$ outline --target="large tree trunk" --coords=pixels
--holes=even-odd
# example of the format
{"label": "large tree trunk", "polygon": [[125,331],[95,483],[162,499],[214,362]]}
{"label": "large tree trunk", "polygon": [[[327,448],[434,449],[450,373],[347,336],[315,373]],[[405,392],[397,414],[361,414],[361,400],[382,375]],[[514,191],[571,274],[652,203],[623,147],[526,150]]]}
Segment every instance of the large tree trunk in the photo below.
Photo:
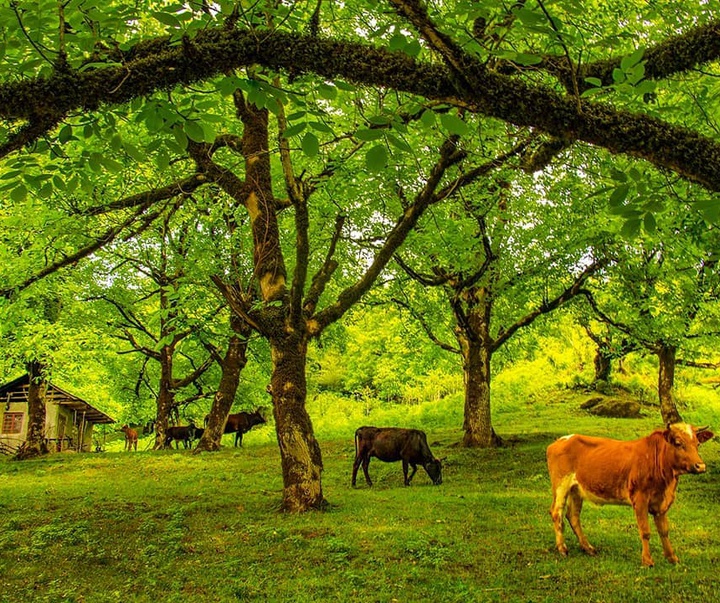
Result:
{"label": "large tree trunk", "polygon": [[311,421],[305,407],[306,399],[306,363],[307,343],[303,337],[295,333],[280,340],[271,339],[271,351],[273,366],[271,381],[271,389],[277,437],[280,451],[284,487],[282,507],[284,511],[301,512],[316,509],[324,509],[327,505],[322,493],[321,474],[323,467],[320,448],[314,434]]}
{"label": "large tree trunk", "polygon": [[682,422],[682,418],[677,409],[673,393],[674,389],[674,378],[676,362],[676,347],[668,344],[662,343],[659,347],[657,354],[659,361],[659,369],[658,388],[661,416],[665,424]]}
{"label": "large tree trunk", "polygon": [[46,403],[45,398],[47,390],[47,382],[43,374],[44,367],[40,362],[32,361],[27,366],[29,376],[28,403],[28,422],[25,441],[18,450],[14,458],[18,460],[23,460],[43,455],[48,453],[45,430],[46,424]]}
{"label": "large tree trunk", "polygon": [[225,357],[222,364],[222,373],[220,382],[212,404],[205,430],[196,448],[195,453],[206,451],[215,451],[219,450],[227,418],[233,404],[239,383],[241,372],[247,362],[246,354],[247,346],[247,339],[234,335],[230,339]]}
{"label": "large tree trunk", "polygon": [[593,383],[596,384],[600,381],[608,382],[611,374],[611,365],[612,357],[610,353],[601,347],[597,347],[594,359],[594,366],[595,374]]}
{"label": "large tree trunk", "polygon": [[161,351],[161,356],[160,360],[161,368],[161,373],[157,403],[157,410],[155,427],[156,437],[154,446],[154,450],[161,450],[164,446],[171,411],[174,407],[174,392],[172,388],[172,360],[173,350],[166,345]]}
{"label": "large tree trunk", "polygon": [[458,325],[457,335],[463,359],[464,378],[465,382],[464,433],[462,444],[466,447],[481,447],[486,448],[499,446],[502,442],[493,430],[491,416],[491,375],[490,370],[492,354],[492,342],[489,331],[490,319],[490,304],[482,292],[473,292],[469,294],[476,298],[469,309],[464,328]]}

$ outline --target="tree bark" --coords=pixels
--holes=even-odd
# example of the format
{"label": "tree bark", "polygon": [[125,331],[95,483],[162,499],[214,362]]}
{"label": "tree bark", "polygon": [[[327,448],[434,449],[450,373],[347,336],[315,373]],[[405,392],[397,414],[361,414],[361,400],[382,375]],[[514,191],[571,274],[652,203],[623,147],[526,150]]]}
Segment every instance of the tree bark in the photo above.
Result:
{"label": "tree bark", "polygon": [[502,442],[492,428],[491,407],[491,376],[492,340],[490,336],[490,322],[491,302],[481,293],[473,292],[472,296],[476,298],[469,310],[464,327],[458,326],[457,336],[462,354],[465,384],[464,433],[462,443],[463,447],[476,447],[487,448],[500,446]]}
{"label": "tree bark", "polygon": [[673,393],[674,387],[674,378],[676,362],[676,354],[677,350],[675,346],[661,342],[657,354],[659,361],[659,369],[658,388],[661,416],[665,424],[683,422],[682,418],[677,409]]}
{"label": "tree bark", "polygon": [[196,448],[195,453],[206,451],[218,451],[221,446],[221,441],[228,415],[233,404],[239,383],[241,373],[247,362],[246,352],[248,339],[234,335],[230,338],[227,351],[222,364],[222,373],[220,382],[212,404],[205,430]]}
{"label": "tree bark", "polygon": [[157,410],[155,428],[156,437],[153,449],[158,450],[163,449],[164,447],[170,414],[174,406],[174,392],[172,388],[173,351],[169,346],[164,346],[161,351],[160,366],[161,364],[161,372],[158,396],[157,401]]}
{"label": "tree bark", "polygon": [[600,346],[598,346],[594,358],[594,369],[595,371],[593,384],[596,384],[600,381],[608,382],[610,378],[612,366],[611,367],[612,356]]}
{"label": "tree bark", "polygon": [[45,431],[46,425],[46,402],[47,382],[43,374],[44,368],[43,364],[37,361],[31,361],[27,366],[29,377],[28,400],[28,422],[25,441],[18,450],[14,458],[18,460],[24,460],[47,454],[48,450]]}
{"label": "tree bark", "polygon": [[291,512],[301,512],[324,509],[328,506],[322,492],[321,475],[323,468],[320,447],[314,435],[311,421],[305,407],[306,397],[306,367],[307,341],[303,336],[293,332],[281,339],[271,339],[272,370],[271,389],[277,438],[280,450],[284,487],[282,509]]}

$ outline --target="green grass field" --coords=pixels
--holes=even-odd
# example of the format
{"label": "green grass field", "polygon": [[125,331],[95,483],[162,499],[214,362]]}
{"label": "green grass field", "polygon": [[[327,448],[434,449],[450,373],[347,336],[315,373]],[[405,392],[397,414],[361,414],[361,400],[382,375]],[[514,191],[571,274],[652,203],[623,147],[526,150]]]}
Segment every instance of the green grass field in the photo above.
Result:
{"label": "green grass field", "polygon": [[[434,454],[447,457],[443,484],[435,488],[421,469],[410,487],[403,487],[401,465],[371,461],[373,488],[349,486],[354,451],[352,433],[318,429],[325,465],[323,484],[330,511],[295,516],[278,513],[282,485],[272,425],[247,434],[244,449],[234,449],[229,435],[221,452],[196,456],[184,451],[53,455],[41,460],[22,463],[0,460],[0,602],[30,601],[102,603],[111,602],[351,601],[416,602],[422,601],[683,602],[716,600],[720,591],[720,536],[716,509],[720,495],[720,444],[715,439],[701,448],[709,473],[682,478],[671,516],[671,537],[681,563],[673,567],[664,560],[656,533],[650,541],[657,566],[643,570],[634,517],[631,508],[586,505],[583,516],[587,534],[600,553],[594,559],[582,553],[568,527],[569,557],[557,555],[548,511],[551,497],[544,456],[545,447],[556,437],[572,431],[627,438],[645,435],[659,424],[659,415],[634,420],[593,418],[568,403],[498,413],[494,426],[510,445],[496,450],[459,449],[460,428],[426,428]],[[379,415],[367,423],[386,424]]]}

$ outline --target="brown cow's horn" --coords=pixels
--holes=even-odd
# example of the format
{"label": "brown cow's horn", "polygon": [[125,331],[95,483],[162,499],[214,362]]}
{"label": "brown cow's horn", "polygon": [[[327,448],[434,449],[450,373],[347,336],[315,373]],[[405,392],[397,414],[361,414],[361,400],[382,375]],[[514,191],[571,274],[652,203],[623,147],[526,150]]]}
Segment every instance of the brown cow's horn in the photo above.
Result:
{"label": "brown cow's horn", "polygon": [[703,427],[696,428],[696,433],[702,432],[708,430],[710,426],[708,425],[707,425]]}

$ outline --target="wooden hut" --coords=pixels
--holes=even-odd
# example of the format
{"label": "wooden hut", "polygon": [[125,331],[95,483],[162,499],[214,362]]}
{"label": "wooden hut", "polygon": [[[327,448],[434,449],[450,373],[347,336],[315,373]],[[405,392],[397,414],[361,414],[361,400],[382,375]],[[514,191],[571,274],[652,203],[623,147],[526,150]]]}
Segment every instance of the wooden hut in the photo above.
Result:
{"label": "wooden hut", "polygon": [[[95,424],[111,424],[115,422],[112,418],[83,400],[48,382],[45,399],[46,405],[46,424],[45,431],[49,450],[54,451],[74,450],[79,451],[93,451],[92,433]],[[0,447],[13,450],[20,446],[25,440],[28,422],[28,402],[29,375],[25,375],[0,387],[0,408],[2,408],[2,423],[0,427]]]}

